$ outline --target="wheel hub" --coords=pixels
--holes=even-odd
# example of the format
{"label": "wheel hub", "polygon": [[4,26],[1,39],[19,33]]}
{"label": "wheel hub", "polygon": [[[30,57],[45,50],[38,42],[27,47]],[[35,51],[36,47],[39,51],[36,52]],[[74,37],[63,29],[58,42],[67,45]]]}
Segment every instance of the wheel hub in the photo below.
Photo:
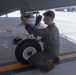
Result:
{"label": "wheel hub", "polygon": [[33,47],[27,47],[23,52],[23,58],[26,60],[28,60],[29,57],[34,54],[37,53],[36,49]]}
{"label": "wheel hub", "polygon": [[32,52],[30,50],[27,54],[30,56],[31,54],[32,56]]}

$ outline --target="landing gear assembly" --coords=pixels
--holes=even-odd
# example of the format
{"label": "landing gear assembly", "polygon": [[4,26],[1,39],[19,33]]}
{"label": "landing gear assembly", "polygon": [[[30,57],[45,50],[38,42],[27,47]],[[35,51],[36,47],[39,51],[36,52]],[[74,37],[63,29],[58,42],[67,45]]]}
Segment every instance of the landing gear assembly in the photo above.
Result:
{"label": "landing gear assembly", "polygon": [[[28,61],[27,61],[30,56],[40,51],[41,51],[41,47],[37,40],[35,39],[36,38],[38,37],[35,35],[33,36],[36,37],[33,39],[29,39],[31,38],[23,40],[20,42],[19,43],[16,48],[15,53],[16,59],[22,64],[29,64]],[[29,13],[23,12],[21,11],[23,15],[27,17],[28,20],[30,18],[28,17],[33,17],[33,14],[36,14],[35,19],[36,17],[35,24],[34,24],[36,28],[38,24],[38,27],[42,18],[38,13],[38,12]],[[32,15],[31,16],[31,14],[32,14]],[[16,40],[17,42],[17,39]],[[19,39],[18,38],[18,40],[19,40]],[[14,41],[15,41],[15,40],[14,39]]]}

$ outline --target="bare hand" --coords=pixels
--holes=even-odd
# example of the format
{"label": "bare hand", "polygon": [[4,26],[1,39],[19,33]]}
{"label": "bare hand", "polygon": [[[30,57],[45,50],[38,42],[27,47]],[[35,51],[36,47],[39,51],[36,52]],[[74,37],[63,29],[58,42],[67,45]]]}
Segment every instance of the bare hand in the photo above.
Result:
{"label": "bare hand", "polygon": [[21,20],[24,25],[28,25],[26,24],[28,23],[26,17],[22,16],[21,15]]}
{"label": "bare hand", "polygon": [[41,42],[41,39],[36,39],[36,41]]}

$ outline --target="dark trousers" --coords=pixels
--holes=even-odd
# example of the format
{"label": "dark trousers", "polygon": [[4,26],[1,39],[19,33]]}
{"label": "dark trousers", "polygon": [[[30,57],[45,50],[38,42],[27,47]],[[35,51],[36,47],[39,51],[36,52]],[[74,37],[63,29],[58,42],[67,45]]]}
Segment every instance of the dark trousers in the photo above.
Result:
{"label": "dark trousers", "polygon": [[[30,57],[29,57],[28,61],[31,65],[41,68],[45,68],[51,65],[52,63],[47,60],[49,60],[49,56],[47,55],[45,51],[41,51],[41,52],[36,53]],[[50,60],[51,60],[51,59],[50,58]]]}

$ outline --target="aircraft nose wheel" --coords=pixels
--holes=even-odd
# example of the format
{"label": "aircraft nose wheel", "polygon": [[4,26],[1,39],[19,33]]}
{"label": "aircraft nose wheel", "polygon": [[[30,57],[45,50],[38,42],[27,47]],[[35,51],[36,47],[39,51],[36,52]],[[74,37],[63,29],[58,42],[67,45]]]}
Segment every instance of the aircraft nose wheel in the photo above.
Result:
{"label": "aircraft nose wheel", "polygon": [[22,64],[30,64],[28,62],[28,58],[32,55],[40,51],[41,51],[41,47],[37,41],[32,39],[26,39],[28,40],[24,40],[20,43],[18,45],[16,48],[15,53],[16,59]]}

